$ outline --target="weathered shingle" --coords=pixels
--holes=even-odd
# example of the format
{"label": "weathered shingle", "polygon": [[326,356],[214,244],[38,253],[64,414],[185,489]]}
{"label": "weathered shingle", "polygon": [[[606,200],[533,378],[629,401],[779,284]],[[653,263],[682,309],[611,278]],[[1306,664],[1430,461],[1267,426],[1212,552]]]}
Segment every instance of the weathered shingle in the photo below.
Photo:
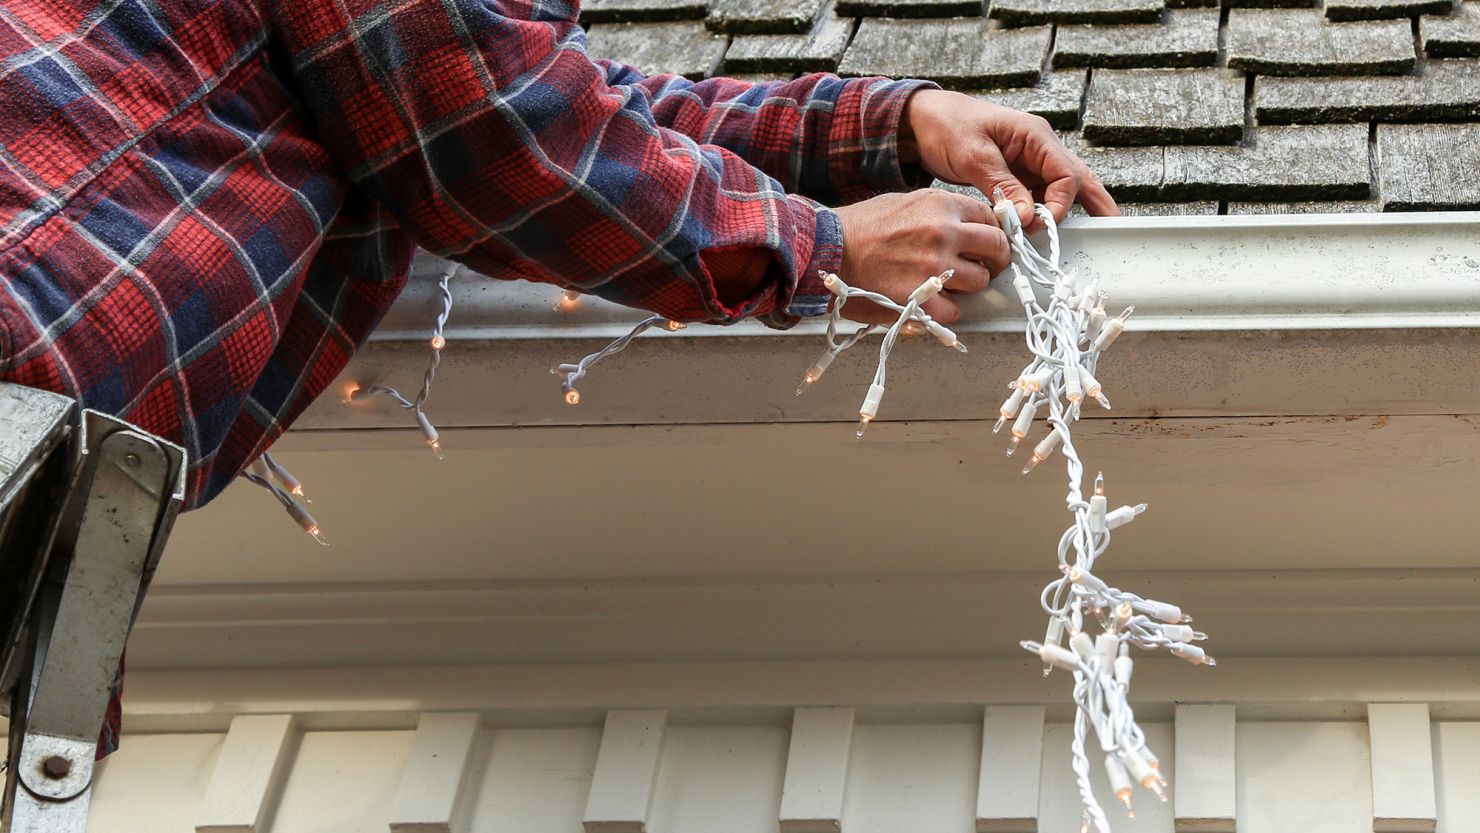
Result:
{"label": "weathered shingle", "polygon": [[1480,178],[1475,175],[1480,169],[1480,123],[1449,125],[1378,125],[1377,141],[1380,194],[1386,210],[1445,209],[1480,209]]}
{"label": "weathered shingle", "polygon": [[1090,146],[1076,134],[1064,137],[1066,144],[1089,166],[1118,201],[1159,201],[1161,197],[1166,165],[1166,149],[1161,147],[1140,147],[1108,148]]}
{"label": "weathered shingle", "polygon": [[938,18],[968,16],[983,16],[985,0],[838,0],[838,13],[843,16],[910,18]]}
{"label": "weathered shingle", "polygon": [[1417,62],[1411,26],[1407,21],[1382,21],[1347,23],[1329,23],[1319,10],[1255,10],[1237,9],[1230,12],[1228,27],[1228,66],[1252,72],[1275,75],[1349,75],[1398,74],[1410,71]]}
{"label": "weathered shingle", "polygon": [[708,11],[708,0],[592,0],[582,4],[580,18],[584,25],[612,22],[666,21],[703,19]]}
{"label": "weathered shingle", "polygon": [[1421,37],[1424,51],[1431,56],[1442,57],[1480,57],[1480,0],[1466,0],[1449,16],[1423,16],[1420,22]]}
{"label": "weathered shingle", "polygon": [[1424,14],[1446,14],[1453,9],[1454,0],[1325,0],[1325,14],[1330,20],[1345,21],[1408,18]]}
{"label": "weathered shingle", "polygon": [[1117,199],[1136,201],[1187,201],[1220,199],[1252,201],[1281,200],[1355,199],[1368,197],[1371,190],[1371,171],[1366,127],[1360,124],[1284,127],[1262,127],[1251,131],[1252,141],[1239,146],[1175,146],[1136,148],[1087,147],[1079,137],[1069,137],[1070,145],[1101,178]]}
{"label": "weathered shingle", "polygon": [[1166,4],[1163,0],[990,0],[989,16],[1013,26],[1053,23],[1146,23],[1159,21]]}
{"label": "weathered shingle", "polygon": [[[1219,214],[1220,206],[1219,201],[1196,201],[1192,202],[1165,203],[1149,202],[1145,203],[1129,202],[1117,202],[1122,215],[1127,217],[1160,216],[1207,216]],[[1081,206],[1075,203],[1069,215],[1076,217],[1089,215]]]}
{"label": "weathered shingle", "polygon": [[1350,199],[1366,197],[1371,190],[1371,169],[1368,145],[1368,128],[1364,125],[1325,125],[1292,127],[1264,127],[1253,129],[1251,145],[1231,147],[1209,146],[1168,147],[1162,191],[1163,198],[1181,200],[1215,198],[1245,200],[1283,200]]}
{"label": "weathered shingle", "polygon": [[1062,67],[1084,66],[1118,68],[1153,67],[1210,66],[1216,62],[1218,51],[1219,14],[1217,10],[1168,11],[1165,23],[1100,26],[1059,26],[1055,41],[1054,65]]}
{"label": "weathered shingle", "polygon": [[1032,87],[1008,89],[983,94],[979,97],[1010,108],[1036,114],[1044,118],[1056,129],[1070,130],[1077,126],[1085,92],[1087,71],[1081,69],[1053,71],[1045,74],[1039,84]]}
{"label": "weathered shingle", "polygon": [[1256,81],[1255,104],[1259,122],[1270,124],[1367,121],[1436,121],[1480,118],[1480,62],[1472,59],[1427,61],[1418,75],[1322,79],[1298,78],[1261,78]]}
{"label": "weathered shingle", "polygon": [[881,75],[918,78],[937,81],[959,88],[1024,86],[1037,83],[1049,48],[1051,29],[1047,27],[1005,30],[990,30],[983,19],[961,18],[922,21],[868,18],[863,20],[840,65],[839,72],[845,75]]}
{"label": "weathered shingle", "polygon": [[592,57],[608,58],[628,65],[645,74],[673,73],[696,79],[710,75],[718,65],[727,45],[727,38],[708,32],[701,21],[686,22],[605,24],[589,28],[589,50]]}
{"label": "weathered shingle", "polygon": [[1324,213],[1367,213],[1381,211],[1381,204],[1373,199],[1360,201],[1282,202],[1228,202],[1226,214],[1233,215],[1307,214]]}
{"label": "weathered shingle", "polygon": [[840,18],[827,11],[815,24],[811,32],[800,35],[736,35],[725,55],[724,64],[726,71],[806,72],[835,70],[843,54],[855,24],[851,18]]}
{"label": "weathered shingle", "polygon": [[822,10],[823,0],[715,0],[705,23],[714,31],[729,33],[771,34],[807,33]]}
{"label": "weathered shingle", "polygon": [[1244,126],[1244,82],[1241,74],[1217,69],[1187,70],[1099,70],[1093,74],[1086,103],[1082,133],[1085,138],[1101,144],[1130,145],[1163,144],[1219,144],[1236,142],[1241,138]]}

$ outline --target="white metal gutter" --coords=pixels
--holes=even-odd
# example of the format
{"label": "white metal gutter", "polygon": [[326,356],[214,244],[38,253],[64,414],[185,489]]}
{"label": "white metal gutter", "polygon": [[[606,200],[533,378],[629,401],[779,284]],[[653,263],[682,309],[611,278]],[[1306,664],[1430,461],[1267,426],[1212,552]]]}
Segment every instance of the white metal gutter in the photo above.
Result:
{"label": "white metal gutter", "polygon": [[[1100,277],[1113,306],[1135,304],[1131,326],[1101,367],[1117,416],[1202,415],[1232,416],[1373,413],[1480,413],[1480,392],[1474,382],[1480,360],[1480,213],[1098,218],[1073,218],[1062,225],[1065,261]],[[463,279],[457,282],[445,357],[429,410],[443,426],[821,421],[851,421],[873,362],[866,344],[840,359],[826,378],[801,400],[792,396],[796,378],[820,350],[821,322],[808,322],[786,333],[753,322],[646,335],[625,353],[597,367],[583,384],[584,405],[564,406],[549,367],[576,359],[626,330],[644,314],[591,298],[572,312],[555,312],[553,287]],[[967,300],[965,321],[956,328],[972,352],[965,358],[926,341],[896,354],[881,419],[974,419],[986,414],[1023,358],[1019,314],[997,281],[987,292]],[[382,381],[414,389],[426,360],[425,342],[436,307],[432,279],[446,262],[424,256],[407,290],[340,384]],[[300,421],[300,428],[405,427],[404,414],[378,404],[348,408],[327,396]]]}

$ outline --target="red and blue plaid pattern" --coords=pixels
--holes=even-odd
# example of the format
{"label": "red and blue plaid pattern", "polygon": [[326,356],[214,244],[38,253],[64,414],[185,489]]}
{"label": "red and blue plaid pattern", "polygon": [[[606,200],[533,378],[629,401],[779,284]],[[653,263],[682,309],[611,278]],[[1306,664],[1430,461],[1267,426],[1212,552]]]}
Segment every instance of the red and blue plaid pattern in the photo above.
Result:
{"label": "red and blue plaid pattern", "polygon": [[724,323],[758,315],[777,325],[823,310],[827,296],[814,275],[838,265],[842,239],[836,214],[822,206],[923,183],[897,163],[895,139],[905,100],[922,83],[812,75],[776,85],[642,76],[627,67],[588,58],[574,3],[557,0],[8,0],[0,15],[0,378],[58,391],[186,446],[192,506],[215,496],[329,385],[399,293],[417,245],[496,278],[547,281],[682,320]]}

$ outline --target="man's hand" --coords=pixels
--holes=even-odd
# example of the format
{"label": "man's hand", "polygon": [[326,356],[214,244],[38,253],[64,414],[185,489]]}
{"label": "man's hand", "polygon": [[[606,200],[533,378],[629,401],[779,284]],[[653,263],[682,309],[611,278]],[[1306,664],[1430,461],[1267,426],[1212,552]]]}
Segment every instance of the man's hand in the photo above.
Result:
{"label": "man's hand", "polygon": [[[956,270],[945,291],[922,305],[925,312],[947,325],[961,314],[951,295],[957,292],[978,292],[986,287],[992,275],[1006,268],[1011,256],[1005,234],[996,226],[989,207],[977,199],[938,189],[923,189],[912,192],[885,194],[836,210],[842,224],[844,247],[840,276],[846,282],[901,302],[927,278],[949,269]],[[893,323],[898,314],[857,299],[843,309],[848,318],[865,323]]]}
{"label": "man's hand", "polygon": [[1076,199],[1093,215],[1118,215],[1116,204],[1094,173],[1064,146],[1045,119],[979,100],[965,94],[936,90],[920,90],[907,101],[899,138],[901,162],[918,161],[928,173],[948,182],[975,186],[989,198],[998,187],[1014,202],[1024,225],[1033,228],[1041,225],[1033,214],[1033,204],[1041,202],[1049,208],[1056,221],[1062,221]]}

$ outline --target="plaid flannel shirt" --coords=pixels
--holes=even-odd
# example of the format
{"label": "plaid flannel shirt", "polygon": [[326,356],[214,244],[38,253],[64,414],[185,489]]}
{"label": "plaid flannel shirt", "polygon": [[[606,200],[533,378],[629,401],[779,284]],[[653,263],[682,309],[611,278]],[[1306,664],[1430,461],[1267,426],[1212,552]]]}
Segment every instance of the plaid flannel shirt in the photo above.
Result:
{"label": "plaid flannel shirt", "polygon": [[[398,294],[418,245],[494,278],[545,281],[688,321],[729,322],[756,315],[778,325],[825,308],[816,270],[837,268],[842,247],[838,218],[824,206],[923,183],[897,162],[896,136],[906,97],[922,83],[814,75],[772,85],[652,76],[587,56],[576,0],[6,0],[0,14],[0,378],[61,392],[184,445],[189,455],[191,506],[206,503],[265,449],[337,375]],[[116,710],[102,746],[115,743]]]}

